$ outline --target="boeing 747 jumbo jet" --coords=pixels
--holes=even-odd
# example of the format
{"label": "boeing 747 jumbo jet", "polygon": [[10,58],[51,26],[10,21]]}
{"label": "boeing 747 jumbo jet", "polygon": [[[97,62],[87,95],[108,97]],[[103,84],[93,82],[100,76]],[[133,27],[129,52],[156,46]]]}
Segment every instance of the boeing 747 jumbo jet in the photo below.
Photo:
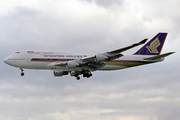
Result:
{"label": "boeing 747 jumbo jet", "polygon": [[83,75],[83,77],[87,77],[88,78],[92,76],[92,72],[99,70],[116,70],[143,65],[159,62],[163,61],[165,57],[174,53],[175,52],[164,53],[166,54],[160,54],[162,50],[167,34],[168,33],[158,33],[155,37],[151,39],[151,40],[135,53],[132,55],[126,55],[120,54],[123,52],[127,50],[145,43],[148,39],[145,39],[138,43],[119,49],[94,55],[78,54],[65,53],[61,52],[45,51],[21,51],[14,53],[16,54],[11,55],[4,59],[4,62],[9,65],[19,68],[20,68],[21,72],[21,76],[25,76],[24,75],[23,69],[46,69],[53,70],[54,76],[62,76],[70,74],[70,75],[76,77],[78,81],[80,79],[79,75]]}

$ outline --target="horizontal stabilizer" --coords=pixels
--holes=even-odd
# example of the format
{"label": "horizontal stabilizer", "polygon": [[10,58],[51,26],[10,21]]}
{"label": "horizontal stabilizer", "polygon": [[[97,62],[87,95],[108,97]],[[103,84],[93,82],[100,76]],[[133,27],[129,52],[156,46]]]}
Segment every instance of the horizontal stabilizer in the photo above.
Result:
{"label": "horizontal stabilizer", "polygon": [[155,56],[146,58],[143,59],[145,60],[154,60],[166,57],[176,52],[170,52],[168,53],[167,53]]}

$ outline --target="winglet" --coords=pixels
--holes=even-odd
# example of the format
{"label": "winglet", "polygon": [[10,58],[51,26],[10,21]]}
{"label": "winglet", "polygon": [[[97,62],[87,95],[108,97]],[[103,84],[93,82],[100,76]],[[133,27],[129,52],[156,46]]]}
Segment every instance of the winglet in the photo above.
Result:
{"label": "winglet", "polygon": [[138,43],[133,44],[132,46],[136,46],[146,43],[146,41],[149,39],[145,39],[143,40]]}
{"label": "winglet", "polygon": [[147,43],[145,42],[149,39],[145,39],[141,41],[138,43],[141,44]]}

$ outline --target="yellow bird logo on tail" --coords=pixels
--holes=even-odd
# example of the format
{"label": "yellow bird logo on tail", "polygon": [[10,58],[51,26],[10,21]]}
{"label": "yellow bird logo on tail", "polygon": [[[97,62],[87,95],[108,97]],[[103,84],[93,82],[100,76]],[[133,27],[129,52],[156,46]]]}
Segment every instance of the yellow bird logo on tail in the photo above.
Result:
{"label": "yellow bird logo on tail", "polygon": [[158,36],[154,41],[150,43],[150,46],[146,46],[146,47],[149,51],[151,53],[159,53],[157,49],[158,45],[159,47],[161,43],[160,42]]}

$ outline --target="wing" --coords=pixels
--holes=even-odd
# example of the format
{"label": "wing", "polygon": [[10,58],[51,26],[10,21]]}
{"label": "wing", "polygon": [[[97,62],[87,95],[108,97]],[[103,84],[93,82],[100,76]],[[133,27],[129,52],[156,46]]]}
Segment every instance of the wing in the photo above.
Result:
{"label": "wing", "polygon": [[124,55],[120,54],[120,53],[130,49],[134,47],[138,46],[145,43],[148,39],[145,39],[143,40],[138,43],[136,43],[130,46],[115,50],[108,52],[103,53],[95,55],[96,56],[93,56],[82,58],[82,60],[87,62],[95,60],[94,61],[94,62],[105,61],[111,61],[120,57]]}
{"label": "wing", "polygon": [[79,59],[74,60],[66,62],[57,63],[53,64],[56,66],[67,67],[67,68],[80,67],[83,69],[91,71],[94,71],[106,65],[102,62],[109,61],[111,61],[120,57],[124,55],[121,54],[121,52],[123,52],[132,48],[140,45],[145,43],[148,40],[146,39],[145,39],[143,40],[138,43],[136,43],[127,47],[126,47],[119,49],[108,52],[103,53],[92,56],[86,57]]}
{"label": "wing", "polygon": [[123,52],[132,48],[140,45],[145,43],[148,39],[145,39],[143,40],[138,43],[136,43],[130,46],[119,49],[109,52],[107,53],[115,54]]}

